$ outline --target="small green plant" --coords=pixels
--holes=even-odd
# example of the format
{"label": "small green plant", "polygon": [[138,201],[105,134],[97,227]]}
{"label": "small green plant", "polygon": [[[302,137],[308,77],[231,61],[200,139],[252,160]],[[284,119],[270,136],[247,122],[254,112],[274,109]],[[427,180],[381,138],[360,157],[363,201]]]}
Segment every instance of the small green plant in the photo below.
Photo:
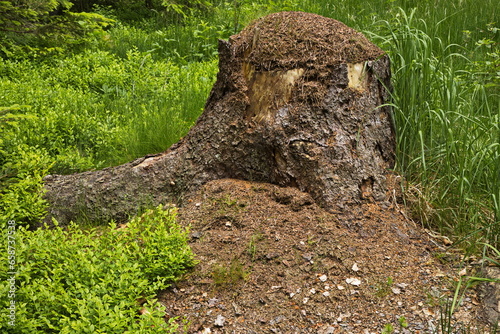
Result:
{"label": "small green plant", "polygon": [[221,199],[222,206],[223,205],[227,207],[234,207],[238,205],[238,201],[237,199],[233,199],[228,193],[226,196]]}
{"label": "small green plant", "polygon": [[381,332],[381,334],[392,334],[394,331],[394,326],[391,324],[389,323],[385,325]]}
{"label": "small green plant", "polygon": [[254,258],[255,259],[258,249],[258,243],[264,239],[264,236],[260,233],[254,233],[250,238],[247,251],[250,256],[251,256],[253,262]]}
{"label": "small green plant", "polygon": [[398,322],[401,327],[403,328],[407,328],[409,325],[405,317],[403,316],[402,316],[398,318]]}
{"label": "small green plant", "polygon": [[[459,333],[469,333],[470,331],[461,324],[452,323],[453,315],[461,304],[468,290],[477,285],[483,283],[500,283],[500,279],[496,279],[473,276],[460,276],[455,288],[454,293],[452,298],[448,298],[445,302],[440,304],[440,320],[439,325],[440,329],[440,333],[446,334]],[[479,243],[484,247],[483,256],[484,263],[490,262],[495,265],[500,264],[500,251],[491,245],[486,243]],[[490,328],[490,333],[498,333],[498,326],[494,326]]]}
{"label": "small green plant", "polygon": [[307,238],[307,244],[310,246],[312,246],[318,243],[318,242],[315,238],[314,236],[308,235]]}
{"label": "small green plant", "polygon": [[393,280],[392,277],[388,277],[386,281],[383,281],[376,284],[372,287],[375,289],[375,296],[382,298],[387,296],[392,293],[391,289],[393,284]]}
{"label": "small green plant", "polygon": [[[0,331],[16,334],[47,333],[174,333],[176,328],[173,323],[165,324],[163,312],[157,311],[154,299],[158,290],[166,288],[196,262],[187,242],[187,231],[175,223],[175,212],[163,210],[159,207],[133,219],[122,229],[113,224],[106,229],[82,229],[74,224],[65,228],[57,227],[28,231],[24,226],[18,226],[13,234],[16,247],[14,269],[0,271],[0,304],[5,310],[15,299],[16,310],[15,326],[10,326],[6,311],[0,314]],[[148,314],[139,317],[137,301],[141,297],[150,301]],[[0,258],[1,263],[7,263],[7,242],[2,238]],[[15,291],[14,299],[9,297],[9,290]]]}
{"label": "small green plant", "polygon": [[215,285],[221,287],[227,288],[228,287],[232,287],[243,281],[247,279],[250,273],[250,272],[246,270],[244,266],[239,259],[235,258],[230,263],[229,267],[221,265],[216,265],[213,270],[212,274]]}
{"label": "small green plant", "polygon": [[247,203],[241,202],[237,199],[233,198],[230,194],[226,194],[222,196],[210,198],[213,204],[217,209],[217,214],[225,218],[230,221],[236,221],[235,215],[244,211]]}
{"label": "small green plant", "polygon": [[246,205],[245,203],[241,202],[237,199],[233,198],[230,194],[227,194],[222,197],[216,198],[214,200],[215,204],[216,203],[220,206],[222,210],[227,209],[234,209],[238,211],[239,210],[245,207]]}

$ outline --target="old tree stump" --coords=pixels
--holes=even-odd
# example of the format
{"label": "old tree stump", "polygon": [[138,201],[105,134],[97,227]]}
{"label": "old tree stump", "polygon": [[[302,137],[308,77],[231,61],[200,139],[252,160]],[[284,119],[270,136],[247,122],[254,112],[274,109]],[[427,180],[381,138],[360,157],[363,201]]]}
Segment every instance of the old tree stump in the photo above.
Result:
{"label": "old tree stump", "polygon": [[50,204],[48,218],[55,217],[61,224],[75,219],[81,214],[94,221],[123,220],[145,205],[179,201],[184,195],[215,179],[232,178],[272,183],[284,186],[293,186],[308,193],[324,207],[336,210],[352,202],[385,200],[387,190],[387,169],[393,167],[395,146],[390,107],[386,106],[390,81],[389,58],[360,33],[335,20],[316,15],[299,12],[281,12],[261,18],[227,41],[219,41],[219,72],[203,113],[187,135],[162,154],[144,157],[123,165],[102,170],[71,175],[51,175],[45,178],[46,198]]}

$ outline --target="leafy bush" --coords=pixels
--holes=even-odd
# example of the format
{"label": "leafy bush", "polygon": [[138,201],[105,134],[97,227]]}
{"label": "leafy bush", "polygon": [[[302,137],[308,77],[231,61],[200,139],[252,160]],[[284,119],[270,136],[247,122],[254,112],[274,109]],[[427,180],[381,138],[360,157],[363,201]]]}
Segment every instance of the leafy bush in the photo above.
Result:
{"label": "leafy bush", "polygon": [[0,51],[0,57],[24,59],[61,53],[76,45],[85,43],[93,40],[95,36],[103,33],[105,28],[109,26],[113,21],[95,13],[78,13],[70,12],[72,2],[65,0],[42,0],[36,1],[20,0],[18,1],[0,1]]}
{"label": "leafy bush", "polygon": [[[0,303],[5,311],[12,300],[15,300],[16,312],[15,327],[10,327],[7,312],[0,314],[0,328],[1,332],[18,333],[155,333],[175,332],[174,323],[166,324],[154,300],[157,290],[166,288],[196,262],[187,243],[187,231],[175,223],[175,212],[159,207],[131,220],[126,227],[119,228],[112,224],[109,228],[84,230],[74,224],[64,229],[56,225],[55,229],[43,229],[28,231],[23,227],[18,227],[15,235],[15,296],[8,298],[12,280],[7,271],[0,271]],[[144,298],[150,301],[148,314],[139,316],[138,298]],[[5,241],[0,245],[1,263],[7,264],[7,245]]]}
{"label": "leafy bush", "polygon": [[[26,61],[20,62],[0,61],[0,88],[3,105],[24,104],[24,108],[20,111],[34,116],[12,126],[13,141],[45,150],[56,162],[50,169],[50,173],[70,173],[117,164],[143,154],[152,153],[151,146],[158,152],[166,149],[184,135],[201,112],[217,71],[217,61],[202,62],[179,66],[169,61],[156,61],[147,53],[129,50],[125,60],[104,51],[89,51],[81,54],[38,63]],[[162,128],[161,133],[142,125],[154,125]],[[151,139],[137,142],[137,138],[144,135]],[[140,134],[135,131],[146,132]]]}
{"label": "leafy bush", "polygon": [[28,113],[22,114],[21,111],[26,106],[13,105],[15,106],[0,108],[0,131],[4,137],[0,139],[0,221],[6,221],[11,220],[22,221],[28,223],[34,223],[39,221],[45,214],[45,202],[42,198],[42,178],[46,174],[52,163],[46,152],[35,147],[31,147],[18,140],[17,132],[21,123],[34,118],[34,116]]}
{"label": "leafy bush", "polygon": [[4,163],[0,168],[0,219],[3,221],[14,220],[28,224],[37,223],[46,215],[46,201],[42,198],[43,192],[42,179],[51,165],[51,161],[47,154],[42,151],[38,151],[25,145],[19,145],[12,150],[4,159]]}
{"label": "leafy bush", "polygon": [[35,222],[43,216],[42,178],[49,173],[68,174],[122,163],[142,155],[164,151],[186,133],[201,112],[215,76],[217,65],[216,60],[179,66],[169,61],[155,61],[149,54],[130,50],[124,60],[108,52],[90,50],[80,54],[40,62],[0,60],[0,96],[2,105],[7,106],[0,122],[3,137],[0,141],[0,195],[2,199],[0,206],[0,217],[27,223]]}

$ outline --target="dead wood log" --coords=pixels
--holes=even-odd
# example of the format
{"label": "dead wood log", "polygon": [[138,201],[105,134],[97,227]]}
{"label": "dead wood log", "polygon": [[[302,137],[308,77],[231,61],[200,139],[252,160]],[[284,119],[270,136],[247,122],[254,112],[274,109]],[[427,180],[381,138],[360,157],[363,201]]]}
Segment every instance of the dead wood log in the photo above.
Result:
{"label": "dead wood log", "polygon": [[272,183],[285,186],[294,186],[311,194],[313,198],[325,207],[335,209],[347,203],[365,200],[384,201],[387,189],[386,171],[394,165],[395,146],[390,107],[386,105],[389,96],[390,78],[389,58],[361,34],[337,21],[313,14],[298,12],[281,12],[261,18],[227,41],[219,41],[219,73],[204,110],[196,124],[184,138],[161,154],[144,157],[123,165],[102,170],[71,175],[52,175],[45,178],[46,198],[50,204],[49,215],[63,224],[84,214],[90,220],[124,220],[144,205],[176,201],[210,180],[225,178],[233,178]]}

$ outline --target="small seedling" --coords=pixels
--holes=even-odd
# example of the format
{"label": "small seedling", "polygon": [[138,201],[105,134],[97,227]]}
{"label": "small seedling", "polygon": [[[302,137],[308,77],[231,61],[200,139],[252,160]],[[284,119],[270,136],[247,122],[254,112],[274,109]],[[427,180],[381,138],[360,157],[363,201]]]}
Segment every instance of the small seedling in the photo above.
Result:
{"label": "small seedling", "polygon": [[381,334],[390,334],[394,332],[394,328],[392,324],[388,323],[389,324],[386,324],[382,330]]}
{"label": "small seedling", "polygon": [[235,258],[231,262],[229,267],[221,265],[217,265],[214,269],[212,273],[215,285],[222,287],[228,287],[236,285],[238,283],[247,279],[250,273],[250,272],[245,269],[243,265],[239,260]]}
{"label": "small seedling", "polygon": [[407,328],[409,324],[408,323],[405,317],[403,316],[402,316],[398,318],[399,325],[403,328]]}
{"label": "small seedling", "polygon": [[237,205],[238,203],[238,201],[237,200],[232,198],[228,193],[224,198],[221,199],[221,203],[227,207],[233,207]]}
{"label": "small seedling", "polygon": [[385,297],[391,293],[392,292],[391,288],[393,284],[393,279],[390,277],[389,276],[385,282],[383,282],[377,283],[374,287],[376,296],[381,298]]}
{"label": "small seedling", "polygon": [[317,240],[313,239],[315,238],[311,236],[308,236],[307,242],[309,246],[310,245],[311,246],[317,243]]}
{"label": "small seedling", "polygon": [[251,235],[248,247],[248,254],[251,256],[252,260],[252,262],[255,258],[257,251],[257,245],[260,241],[264,239],[263,235],[260,233],[256,233],[256,234]]}

